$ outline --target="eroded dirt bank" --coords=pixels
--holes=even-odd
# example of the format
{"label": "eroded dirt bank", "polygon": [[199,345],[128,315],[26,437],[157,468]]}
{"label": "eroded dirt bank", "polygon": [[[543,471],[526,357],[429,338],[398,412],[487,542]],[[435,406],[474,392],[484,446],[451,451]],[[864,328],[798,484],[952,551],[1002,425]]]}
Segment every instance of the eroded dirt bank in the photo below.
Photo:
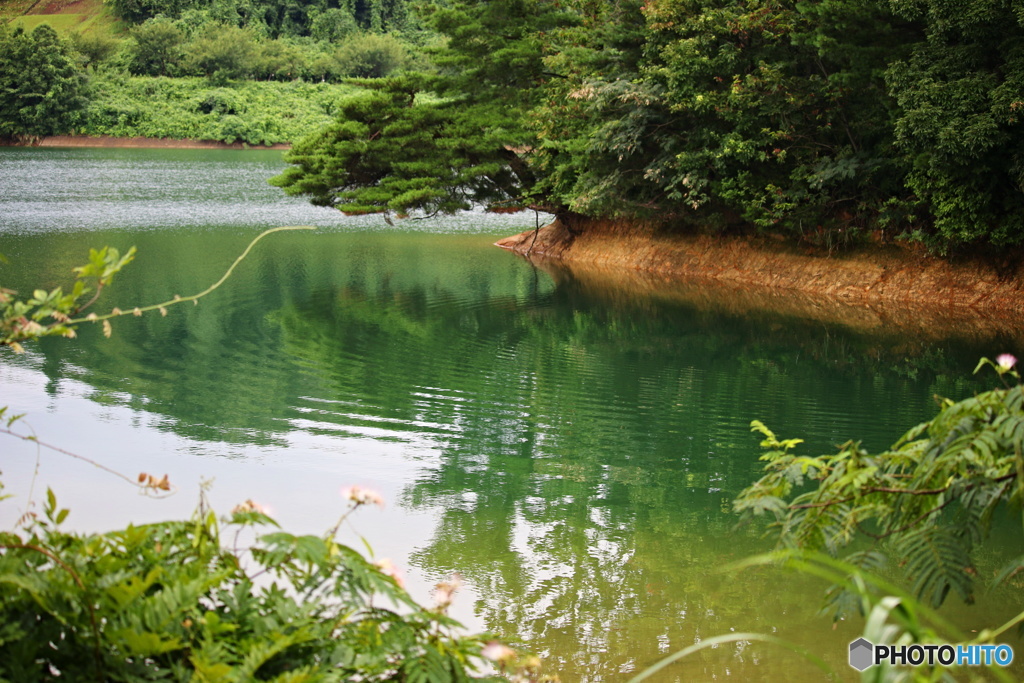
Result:
{"label": "eroded dirt bank", "polygon": [[1018,261],[996,265],[975,261],[952,263],[910,248],[883,245],[840,256],[814,253],[767,238],[727,238],[692,235],[665,235],[650,226],[627,225],[614,221],[590,221],[573,225],[573,232],[557,221],[543,228],[500,240],[497,245],[526,256],[557,278],[572,277],[598,288],[648,293],[687,302],[695,307],[735,312],[772,310],[780,315],[819,320],[865,330],[904,332],[927,338],[958,337],[977,342],[999,338],[1024,344],[1024,266]]}
{"label": "eroded dirt bank", "polygon": [[[87,136],[47,136],[25,146],[60,147],[139,148],[213,149],[290,149],[290,144],[277,144],[269,146],[248,145],[239,142],[233,143],[226,143],[209,140],[189,140],[137,137]],[[20,143],[7,142],[6,144],[16,145]]]}

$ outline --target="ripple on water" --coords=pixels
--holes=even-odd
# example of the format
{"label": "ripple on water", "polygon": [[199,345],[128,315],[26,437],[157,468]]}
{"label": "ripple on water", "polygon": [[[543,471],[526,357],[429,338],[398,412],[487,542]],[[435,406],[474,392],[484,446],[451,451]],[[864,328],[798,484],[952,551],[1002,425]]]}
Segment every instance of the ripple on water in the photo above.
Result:
{"label": "ripple on water", "polygon": [[[207,475],[224,453],[239,464],[217,487],[236,499],[274,494],[317,524],[338,509],[336,478],[391,487],[384,522],[366,515],[369,539],[383,543],[424,587],[457,570],[476,592],[464,612],[488,629],[548,655],[565,682],[615,680],[671,651],[730,629],[768,631],[808,645],[842,668],[850,628],[815,621],[818,587],[757,572],[732,577],[711,570],[765,548],[758,534],[735,530],[729,502],[763,467],[749,421],[759,418],[783,437],[805,437],[811,453],[856,436],[877,449],[932,412],[931,394],[966,397],[978,387],[952,378],[970,374],[979,352],[944,346],[895,373],[877,350],[889,347],[841,331],[843,358],[803,350],[816,331],[798,321],[747,320],[647,298],[603,297],[577,282],[553,279],[490,245],[485,233],[510,232],[508,225],[470,213],[446,223],[404,223],[402,233],[373,231],[387,227],[377,218],[351,219],[286,198],[264,181],[282,167],[277,153],[0,150],[0,250],[25,272],[3,270],[4,278],[61,280],[89,246],[139,244],[139,260],[117,278],[113,306],[155,301],[215,282],[257,228],[282,223],[324,224],[319,234],[283,233],[260,246],[223,287],[198,305],[116,321],[111,339],[87,324],[76,341],[48,340],[18,359],[0,359],[3,398],[18,396],[49,425],[66,439],[121,451],[132,469],[168,451],[169,461]],[[739,679],[815,680],[773,655],[757,661],[725,648],[678,669],[680,680],[705,680],[729,671]],[[75,505],[75,524],[97,510]]]}
{"label": "ripple on water", "polygon": [[[313,206],[302,197],[289,197],[266,181],[286,168],[280,151],[193,150],[101,149],[45,149],[0,146],[0,204],[3,208],[2,231],[9,233],[88,231],[107,229],[157,230],[203,226],[244,226],[250,228],[268,228],[283,225],[315,225],[321,228],[387,230],[392,228],[378,216],[348,217],[333,209]],[[476,232],[483,228],[497,231],[524,224],[524,218],[469,211],[455,218],[402,221],[403,229],[433,232]]]}

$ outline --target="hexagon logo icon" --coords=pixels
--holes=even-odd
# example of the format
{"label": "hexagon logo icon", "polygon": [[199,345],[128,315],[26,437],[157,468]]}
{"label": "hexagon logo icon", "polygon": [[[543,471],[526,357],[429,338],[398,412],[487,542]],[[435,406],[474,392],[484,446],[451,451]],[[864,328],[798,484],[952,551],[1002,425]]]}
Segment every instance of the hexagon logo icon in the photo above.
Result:
{"label": "hexagon logo icon", "polygon": [[849,665],[853,668],[859,671],[863,671],[873,665],[873,644],[869,641],[862,637],[850,643],[849,650]]}

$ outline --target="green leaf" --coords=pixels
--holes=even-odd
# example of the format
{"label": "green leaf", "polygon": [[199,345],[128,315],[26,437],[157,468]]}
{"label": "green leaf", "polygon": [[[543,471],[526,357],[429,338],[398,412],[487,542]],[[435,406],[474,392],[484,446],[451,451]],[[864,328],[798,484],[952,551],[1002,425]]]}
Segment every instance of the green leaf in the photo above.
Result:
{"label": "green leaf", "polygon": [[138,632],[131,628],[118,630],[109,634],[110,641],[119,645],[125,649],[128,654],[139,656],[153,656],[182,649],[184,645],[180,639],[176,637],[171,638],[163,637],[159,634],[150,632]]}
{"label": "green leaf", "polygon": [[905,573],[912,579],[915,593],[934,607],[941,605],[950,589],[954,589],[965,602],[972,603],[974,598],[972,593],[973,581],[971,576],[974,572],[970,555],[971,548],[968,540],[957,536],[944,527],[925,526],[905,533],[897,541],[897,551],[905,560]]}
{"label": "green leaf", "polygon": [[1001,584],[1010,578],[1016,575],[1024,569],[1024,554],[1006,563],[997,574],[993,581],[993,588]]}

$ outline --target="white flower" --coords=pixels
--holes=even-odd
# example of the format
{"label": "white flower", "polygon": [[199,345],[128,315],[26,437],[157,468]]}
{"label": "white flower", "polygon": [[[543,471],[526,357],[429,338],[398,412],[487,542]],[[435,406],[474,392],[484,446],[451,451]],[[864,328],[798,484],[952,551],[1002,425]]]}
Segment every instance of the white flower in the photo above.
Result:
{"label": "white flower", "polygon": [[506,665],[516,658],[516,652],[507,646],[497,641],[490,641],[481,649],[481,656],[502,665]]}
{"label": "white flower", "polygon": [[456,573],[452,575],[448,581],[437,583],[435,587],[434,598],[436,606],[442,611],[448,607],[452,602],[456,591],[464,584],[460,575]]}
{"label": "white flower", "polygon": [[383,558],[375,563],[375,566],[384,574],[392,578],[400,588],[405,588],[404,578],[400,569],[397,568],[389,558]]}
{"label": "white flower", "polygon": [[376,491],[358,486],[350,486],[342,489],[340,493],[343,498],[351,501],[357,505],[364,505],[373,504],[383,508],[385,504],[382,496]]}
{"label": "white flower", "polygon": [[996,363],[1002,372],[1006,372],[1012,369],[1017,362],[1017,358],[1011,354],[1005,353],[998,356],[996,360]]}

